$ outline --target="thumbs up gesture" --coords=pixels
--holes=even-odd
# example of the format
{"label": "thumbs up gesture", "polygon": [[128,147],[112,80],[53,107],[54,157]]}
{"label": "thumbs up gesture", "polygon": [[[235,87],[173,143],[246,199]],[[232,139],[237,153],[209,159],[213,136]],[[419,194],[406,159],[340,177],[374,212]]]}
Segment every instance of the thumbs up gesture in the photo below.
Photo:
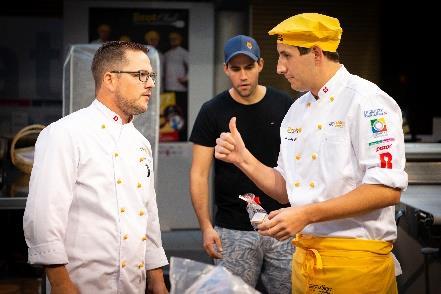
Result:
{"label": "thumbs up gesture", "polygon": [[232,163],[236,165],[240,163],[243,159],[244,153],[246,149],[242,138],[236,126],[236,118],[232,117],[229,123],[229,128],[230,132],[225,132],[221,133],[220,137],[216,139],[215,154],[215,158],[228,162]]}

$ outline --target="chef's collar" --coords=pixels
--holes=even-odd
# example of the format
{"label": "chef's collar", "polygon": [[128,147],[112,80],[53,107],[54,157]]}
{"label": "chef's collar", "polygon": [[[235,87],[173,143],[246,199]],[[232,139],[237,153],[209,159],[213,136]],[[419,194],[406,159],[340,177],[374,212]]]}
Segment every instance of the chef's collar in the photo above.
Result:
{"label": "chef's collar", "polygon": [[[95,99],[93,103],[94,106],[98,108],[99,111],[103,113],[105,117],[117,124],[122,125],[123,123],[122,118],[97,99]],[[128,122],[129,124],[132,123],[133,119],[133,115]]]}
{"label": "chef's collar", "polygon": [[338,87],[339,89],[339,84],[344,80],[348,72],[345,68],[343,64],[340,67],[331,79],[320,89],[318,93],[318,96],[321,100],[323,97],[327,97],[333,94]]}

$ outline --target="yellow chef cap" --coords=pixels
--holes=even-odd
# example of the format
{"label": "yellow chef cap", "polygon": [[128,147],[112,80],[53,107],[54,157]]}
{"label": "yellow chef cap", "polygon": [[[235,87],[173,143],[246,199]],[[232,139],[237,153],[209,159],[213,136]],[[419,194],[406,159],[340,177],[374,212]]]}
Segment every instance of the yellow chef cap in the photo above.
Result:
{"label": "yellow chef cap", "polygon": [[269,35],[278,35],[278,43],[301,47],[310,48],[315,45],[319,47],[324,51],[335,52],[339,45],[342,33],[342,29],[338,19],[317,13],[303,13],[291,17],[285,20],[268,32]]}

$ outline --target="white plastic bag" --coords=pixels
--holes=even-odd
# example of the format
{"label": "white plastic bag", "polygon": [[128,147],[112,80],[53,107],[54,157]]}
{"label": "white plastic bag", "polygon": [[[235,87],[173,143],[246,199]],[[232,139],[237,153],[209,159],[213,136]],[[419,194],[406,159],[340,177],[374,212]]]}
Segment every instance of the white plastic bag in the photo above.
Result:
{"label": "white plastic bag", "polygon": [[247,284],[240,278],[231,273],[222,266],[219,265],[215,266],[198,262],[188,259],[176,257],[171,257],[170,264],[170,279],[171,289],[170,294],[196,294],[205,293],[209,294],[213,293],[220,294],[259,294],[259,292]]}

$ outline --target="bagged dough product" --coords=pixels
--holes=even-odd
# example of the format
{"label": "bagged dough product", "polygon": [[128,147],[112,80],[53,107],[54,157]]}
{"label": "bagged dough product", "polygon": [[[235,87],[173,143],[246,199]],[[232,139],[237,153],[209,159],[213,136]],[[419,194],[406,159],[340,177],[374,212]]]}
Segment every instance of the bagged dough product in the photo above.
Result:
{"label": "bagged dough product", "polygon": [[260,206],[260,202],[259,197],[258,197],[251,193],[248,193],[243,195],[239,195],[239,198],[247,202],[247,210],[251,224],[256,231],[257,229],[257,225],[258,225],[266,220],[268,215],[266,211]]}

